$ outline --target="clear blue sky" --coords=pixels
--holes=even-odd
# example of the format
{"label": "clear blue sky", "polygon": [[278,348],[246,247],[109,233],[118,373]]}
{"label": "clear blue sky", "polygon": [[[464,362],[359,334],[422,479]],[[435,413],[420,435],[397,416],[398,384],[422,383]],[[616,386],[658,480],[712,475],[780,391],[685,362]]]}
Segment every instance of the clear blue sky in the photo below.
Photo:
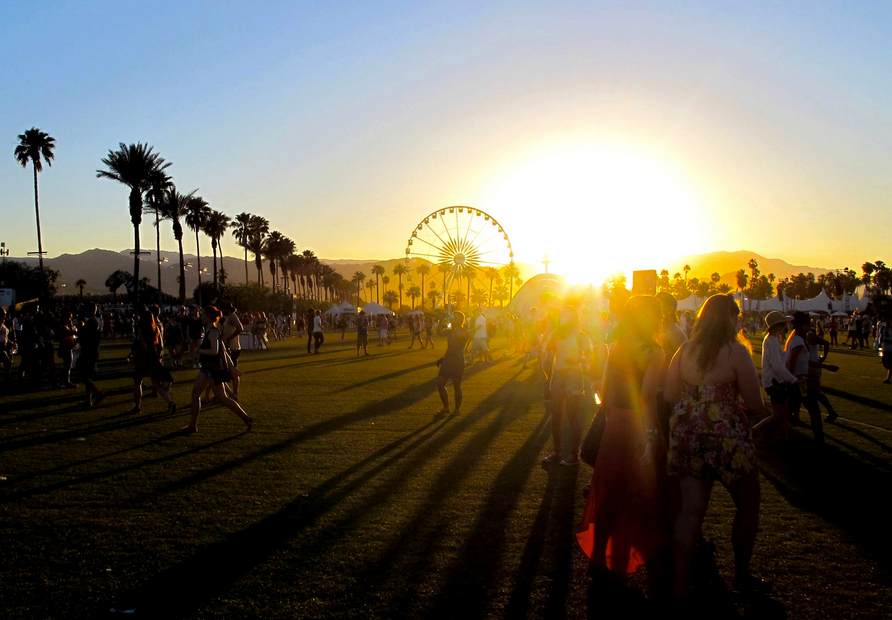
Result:
{"label": "clear blue sky", "polygon": [[[467,203],[493,212],[510,232],[519,260],[537,263],[546,251],[559,264],[578,260],[598,238],[668,238],[661,251],[665,261],[691,252],[746,249],[804,264],[857,267],[865,260],[886,259],[892,214],[892,5],[884,3],[410,2],[9,2],[0,3],[0,154],[0,236],[17,256],[36,248],[31,177],[12,158],[18,134],[34,125],[57,138],[56,163],[40,176],[44,245],[51,256],[96,247],[118,250],[132,246],[126,188],[94,177],[102,157],[121,142],[146,141],[173,164],[170,170],[180,190],[198,189],[216,210],[259,213],[299,245],[327,258],[398,258],[415,223],[437,207]],[[590,153],[595,163],[614,149],[621,150],[623,186],[561,162]],[[631,265],[617,247],[599,258],[613,271]],[[163,229],[163,248],[176,248],[168,228]],[[231,240],[223,240],[227,255],[239,255]],[[654,204],[665,191],[675,196],[664,205]]]}

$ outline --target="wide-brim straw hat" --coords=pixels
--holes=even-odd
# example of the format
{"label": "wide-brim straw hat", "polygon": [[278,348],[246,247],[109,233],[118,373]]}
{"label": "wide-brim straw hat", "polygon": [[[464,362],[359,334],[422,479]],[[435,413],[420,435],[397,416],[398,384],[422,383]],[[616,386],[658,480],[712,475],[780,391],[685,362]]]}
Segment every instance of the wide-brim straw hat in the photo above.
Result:
{"label": "wide-brim straw hat", "polygon": [[766,325],[769,330],[774,326],[781,323],[792,322],[792,317],[785,315],[779,311],[771,311],[766,315],[765,320]]}

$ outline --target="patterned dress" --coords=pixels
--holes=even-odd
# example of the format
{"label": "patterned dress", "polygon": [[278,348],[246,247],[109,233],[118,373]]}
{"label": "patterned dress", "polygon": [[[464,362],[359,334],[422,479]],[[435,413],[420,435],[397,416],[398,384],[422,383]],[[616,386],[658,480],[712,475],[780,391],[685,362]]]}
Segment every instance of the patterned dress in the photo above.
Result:
{"label": "patterned dress", "polygon": [[720,384],[702,385],[684,384],[684,394],[674,408],[671,420],[668,453],[668,474],[681,476],[688,475],[703,479],[717,480],[727,485],[755,471],[757,467],[755,449],[751,439],[751,431],[745,407],[736,382]]}

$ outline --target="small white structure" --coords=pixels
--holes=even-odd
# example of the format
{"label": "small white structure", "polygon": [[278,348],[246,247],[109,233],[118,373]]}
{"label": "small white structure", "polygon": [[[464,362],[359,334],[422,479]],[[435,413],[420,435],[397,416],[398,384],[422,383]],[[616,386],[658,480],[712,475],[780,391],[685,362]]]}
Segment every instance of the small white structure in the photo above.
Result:
{"label": "small white structure", "polygon": [[393,313],[392,311],[374,302],[370,302],[359,308],[366,313],[365,314],[370,316],[385,315],[391,316]]}

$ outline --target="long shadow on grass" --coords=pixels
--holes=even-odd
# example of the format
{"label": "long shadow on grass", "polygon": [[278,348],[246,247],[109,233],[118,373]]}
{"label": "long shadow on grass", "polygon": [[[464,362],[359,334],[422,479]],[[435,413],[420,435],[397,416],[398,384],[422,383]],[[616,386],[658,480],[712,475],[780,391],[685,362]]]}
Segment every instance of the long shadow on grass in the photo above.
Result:
{"label": "long shadow on grass", "polygon": [[429,361],[422,364],[392,372],[384,375],[380,375],[364,381],[356,383],[352,383],[334,391],[337,392],[343,392],[348,391],[369,385],[375,383],[392,379],[403,375],[412,373],[424,369],[431,369],[433,365]]}
{"label": "long shadow on grass", "polygon": [[[565,602],[572,575],[572,554],[575,547],[575,505],[576,483],[580,468],[569,469],[550,465],[544,467],[548,474],[548,482],[536,516],[530,528],[530,532],[514,580],[514,585],[503,616],[509,618],[528,617],[535,577],[547,572],[553,578],[546,602],[546,617],[562,617],[566,615]],[[539,568],[544,562],[545,568]]]}
{"label": "long shadow on grass", "polygon": [[[393,413],[424,399],[436,391],[436,378],[409,388],[398,394],[379,401],[371,402],[357,410],[315,424],[293,435],[287,439],[240,458],[194,474],[184,479],[176,481],[162,488],[161,493],[175,492],[229,471],[243,466],[248,463],[283,451],[303,443],[354,424]],[[466,376],[474,374],[472,369]]]}
{"label": "long shadow on grass", "polygon": [[[517,385],[510,381],[484,400],[466,416],[447,426],[442,423],[364,473],[349,480],[349,476],[365,467],[424,429],[420,429],[384,448],[323,483],[309,493],[309,499],[299,498],[275,514],[260,521],[218,543],[213,544],[155,577],[138,589],[122,597],[114,607],[127,609],[136,608],[145,615],[161,618],[178,618],[188,614],[214,598],[231,592],[232,585],[244,575],[258,566],[343,501],[387,471],[390,475],[371,496],[293,551],[294,562],[307,562],[303,570],[312,570],[312,563],[331,546],[343,540],[346,532],[361,532],[360,524],[376,511],[385,509],[387,503],[402,492],[420,472],[419,463],[437,455],[468,428],[488,415]],[[472,439],[467,450],[458,455],[439,476],[429,502],[441,504],[459,487],[476,462],[483,458],[486,447],[508,422],[498,416]]]}
{"label": "long shadow on grass", "polygon": [[822,390],[826,393],[858,404],[878,410],[888,412],[892,412],[892,406],[888,403],[869,398],[834,388],[822,386]]}
{"label": "long shadow on grass", "polygon": [[[892,477],[888,464],[862,451],[863,455],[871,460],[861,460],[834,448],[820,448],[809,442],[794,442],[786,453],[769,450],[760,450],[763,475],[792,505],[828,520],[847,532],[860,547],[886,569],[892,568],[892,537],[888,536],[887,496],[882,490],[892,487]],[[836,441],[854,451],[851,446],[828,436],[827,440]]]}
{"label": "long shadow on grass", "polygon": [[836,421],[833,425],[835,427],[852,433],[876,445],[886,452],[892,452],[892,447],[866,432],[850,426],[840,421]]}
{"label": "long shadow on grass", "polygon": [[[94,482],[103,479],[116,476],[127,472],[134,471],[150,466],[168,462],[197,453],[207,449],[235,439],[241,435],[236,435],[180,451],[180,452],[103,471],[91,473],[83,476],[29,489],[14,492],[0,498],[0,504],[9,503],[30,497],[68,488],[76,485]],[[162,441],[174,437],[178,433],[173,433],[158,439]]]}
{"label": "long shadow on grass", "polygon": [[[86,398],[82,389],[67,391],[64,396],[56,398],[45,397],[35,394],[35,398],[24,401],[3,404],[3,413],[11,413],[33,409],[54,408],[63,405],[69,405],[67,408],[31,414],[20,415],[16,417],[8,418],[4,417],[0,418],[0,422],[4,425],[51,417],[80,409],[84,411],[96,411],[92,409],[86,409],[81,406]],[[117,388],[110,388],[104,391],[109,396],[132,393],[132,386]],[[100,406],[99,410],[105,408]]]}

